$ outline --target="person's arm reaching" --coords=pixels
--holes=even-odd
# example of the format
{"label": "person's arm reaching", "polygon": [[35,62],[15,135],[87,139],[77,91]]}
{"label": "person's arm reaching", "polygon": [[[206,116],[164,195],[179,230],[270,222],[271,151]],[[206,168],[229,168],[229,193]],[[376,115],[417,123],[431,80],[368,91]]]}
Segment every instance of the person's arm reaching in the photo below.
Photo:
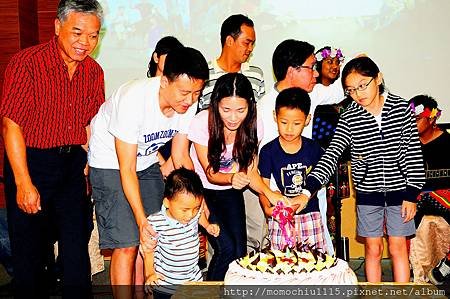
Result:
{"label": "person's arm reaching", "polygon": [[208,221],[207,216],[205,211],[207,210],[205,201],[203,200],[202,204],[201,213],[199,220],[199,225],[200,225],[211,235],[215,237],[217,237],[218,236],[220,232],[220,228],[217,224],[213,224]]}
{"label": "person's arm reaching", "polygon": [[138,179],[136,172],[137,144],[132,144],[124,142],[117,138],[115,138],[115,144],[119,165],[121,181],[123,190],[132,210],[139,229],[140,243],[144,251],[145,251],[154,246],[154,241],[152,242],[151,237],[156,235],[147,220],[142,203]]}
{"label": "person's arm reaching", "polygon": [[193,163],[190,157],[189,152],[189,141],[186,134],[178,133],[172,139],[171,157],[174,168],[177,169],[183,167],[187,169],[193,170],[194,168]]}
{"label": "person's arm reaching", "polygon": [[198,159],[207,177],[209,182],[218,185],[225,185],[223,186],[230,185],[236,189],[241,189],[245,187],[250,183],[250,179],[248,178],[247,174],[243,172],[231,173],[213,172],[212,168],[208,168],[209,164],[207,156],[207,152],[208,150],[207,146],[201,145],[197,143],[194,143],[195,150],[197,154]]}

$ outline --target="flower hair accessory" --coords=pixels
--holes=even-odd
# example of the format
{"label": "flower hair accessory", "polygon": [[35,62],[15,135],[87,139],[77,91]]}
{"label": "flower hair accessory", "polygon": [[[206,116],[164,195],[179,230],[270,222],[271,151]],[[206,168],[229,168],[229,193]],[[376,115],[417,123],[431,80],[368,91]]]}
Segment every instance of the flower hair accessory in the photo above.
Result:
{"label": "flower hair accessory", "polygon": [[341,49],[338,49],[334,48],[332,49],[324,49],[316,54],[315,56],[317,61],[321,61],[329,57],[333,58],[337,57],[339,61],[339,62],[343,62],[345,57],[344,57],[342,52]]}
{"label": "flower hair accessory", "polygon": [[431,109],[427,107],[424,107],[423,103],[417,106],[412,102],[411,101],[410,106],[411,110],[414,112],[415,116],[418,116],[426,118],[435,118],[433,117],[439,118],[441,114],[441,110],[437,108],[433,108]]}

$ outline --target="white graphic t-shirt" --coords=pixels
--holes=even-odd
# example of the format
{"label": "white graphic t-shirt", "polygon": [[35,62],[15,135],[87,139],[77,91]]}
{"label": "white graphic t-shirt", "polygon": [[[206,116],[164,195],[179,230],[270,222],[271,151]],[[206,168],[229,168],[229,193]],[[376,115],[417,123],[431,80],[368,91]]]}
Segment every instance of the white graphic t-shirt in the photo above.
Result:
{"label": "white graphic t-shirt", "polygon": [[157,154],[158,149],[178,133],[187,135],[187,130],[196,110],[195,104],[184,114],[174,113],[172,117],[167,117],[161,112],[159,104],[159,97],[160,77],[154,77],[127,82],[118,89],[100,108],[98,113],[91,122],[91,135],[88,158],[90,167],[109,169],[119,169],[118,160],[115,150],[114,137],[131,144],[137,144],[137,171],[143,170],[158,161]]}

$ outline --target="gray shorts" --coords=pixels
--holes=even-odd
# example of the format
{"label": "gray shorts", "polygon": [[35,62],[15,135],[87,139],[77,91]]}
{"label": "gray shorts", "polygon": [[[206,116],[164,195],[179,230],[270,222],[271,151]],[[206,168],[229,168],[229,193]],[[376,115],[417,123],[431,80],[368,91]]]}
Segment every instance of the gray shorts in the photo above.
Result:
{"label": "gray shorts", "polygon": [[386,227],[386,234],[389,236],[409,236],[415,234],[415,226],[414,219],[403,224],[403,219],[401,216],[401,206],[381,206],[357,205],[357,234],[362,237],[382,237],[384,234],[384,227]]}
{"label": "gray shorts", "polygon": [[[91,167],[89,171],[92,188],[99,233],[99,244],[101,249],[107,249],[133,247],[139,245],[139,233],[135,218],[131,208],[123,192],[119,170],[109,169],[101,169]],[[146,169],[137,172],[139,181],[140,191],[145,213],[149,215],[160,210],[162,203],[164,188],[163,178],[159,168],[159,164],[155,163]]]}

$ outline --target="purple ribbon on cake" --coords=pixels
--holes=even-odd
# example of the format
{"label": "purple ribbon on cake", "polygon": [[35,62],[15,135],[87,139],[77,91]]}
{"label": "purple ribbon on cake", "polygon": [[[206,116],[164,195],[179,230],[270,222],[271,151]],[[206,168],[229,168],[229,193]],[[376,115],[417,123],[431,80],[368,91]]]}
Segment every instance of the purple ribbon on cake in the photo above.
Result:
{"label": "purple ribbon on cake", "polygon": [[294,213],[293,209],[289,206],[285,206],[282,201],[278,201],[272,212],[272,216],[279,224],[282,233],[282,237],[281,244],[285,247],[286,245],[291,248],[295,246]]}

